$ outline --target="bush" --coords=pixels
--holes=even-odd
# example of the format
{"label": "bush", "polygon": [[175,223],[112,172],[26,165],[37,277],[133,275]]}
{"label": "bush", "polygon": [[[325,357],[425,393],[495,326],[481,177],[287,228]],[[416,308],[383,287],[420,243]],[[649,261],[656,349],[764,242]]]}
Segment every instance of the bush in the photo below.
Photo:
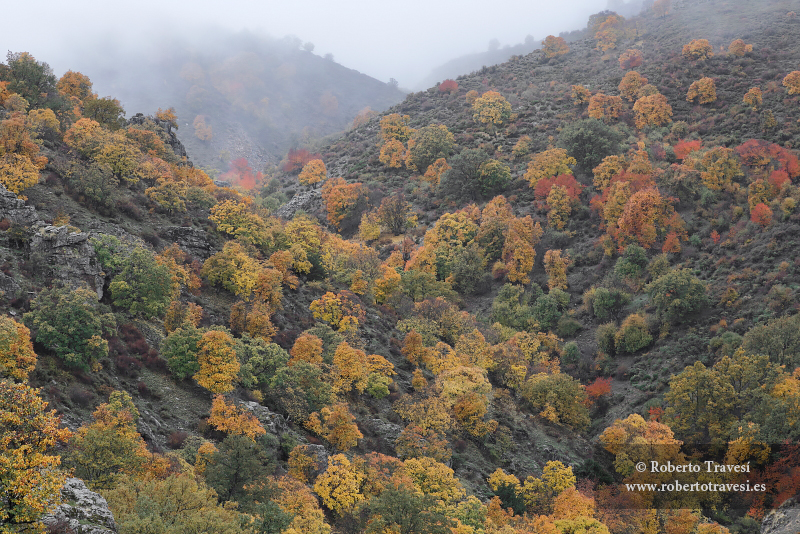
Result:
{"label": "bush", "polygon": [[612,317],[616,318],[624,306],[630,302],[631,296],[630,294],[615,288],[610,289],[603,287],[593,288],[584,293],[584,302],[589,310],[591,310],[596,318],[603,320]]}
{"label": "bush", "polygon": [[566,149],[569,155],[576,160],[578,168],[585,173],[590,173],[605,157],[620,153],[620,146],[623,136],[619,131],[598,119],[590,118],[569,123],[562,130],[559,137],[559,146]]}
{"label": "bush", "polygon": [[650,296],[656,306],[659,314],[667,320],[676,323],[685,321],[690,315],[703,307],[707,304],[706,287],[700,280],[695,277],[689,269],[671,270],[646,286],[645,290]]}
{"label": "bush", "polygon": [[530,305],[531,301],[535,301],[543,293],[537,284],[532,284],[530,292],[526,292],[523,286],[507,283],[501,288],[492,304],[492,321],[517,330],[529,330],[534,324],[533,311]]}
{"label": "bush", "polygon": [[614,270],[616,275],[625,278],[638,278],[648,263],[647,256],[645,249],[635,244],[631,244],[626,247],[622,257],[617,260]]}
{"label": "bush", "polygon": [[615,354],[615,341],[617,330],[616,326],[613,322],[604,324],[598,327],[596,331],[596,343],[597,341],[599,351],[612,356]]}
{"label": "bush", "polygon": [[162,315],[174,295],[172,276],[168,267],[157,263],[152,254],[141,247],[137,247],[122,261],[120,274],[115,276],[109,287],[114,305],[123,307],[133,314],[140,314],[146,318]]}
{"label": "bush", "polygon": [[646,320],[644,316],[639,314],[632,314],[625,319],[614,337],[614,345],[616,349],[621,352],[633,353],[649,345],[653,339],[649,332]]}

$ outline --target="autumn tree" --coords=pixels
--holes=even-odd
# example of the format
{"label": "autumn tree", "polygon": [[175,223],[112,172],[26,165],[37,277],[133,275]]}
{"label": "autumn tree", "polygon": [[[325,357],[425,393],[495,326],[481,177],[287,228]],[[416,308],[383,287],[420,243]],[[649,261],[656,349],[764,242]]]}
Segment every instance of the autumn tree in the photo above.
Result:
{"label": "autumn tree", "polygon": [[95,362],[108,354],[108,343],[102,336],[115,328],[114,316],[104,306],[98,303],[97,294],[86,288],[71,289],[66,287],[56,287],[42,290],[31,303],[31,311],[24,315],[24,321],[34,332],[36,342],[50,349],[69,366],[87,369]]}
{"label": "autumn tree", "polygon": [[88,99],[94,98],[98,95],[92,93],[92,83],[88,76],[76,71],[68,70],[57,82],[56,87],[63,96],[73,97],[77,100],[72,102],[79,105]]}
{"label": "autumn tree", "polygon": [[506,268],[509,281],[526,284],[530,281],[529,274],[533,267],[536,253],[534,248],[543,234],[543,230],[538,222],[534,225],[530,215],[523,218],[515,218],[509,222],[507,235],[501,256]]}
{"label": "autumn tree", "polygon": [[9,377],[23,382],[27,381],[28,374],[35,369],[37,357],[34,352],[28,328],[9,317],[0,317],[0,378]]}
{"label": "autumn tree", "polygon": [[623,110],[623,102],[621,97],[608,95],[601,93],[597,93],[590,98],[588,110],[589,117],[602,120],[607,123],[619,117]]}
{"label": "autumn tree", "polygon": [[249,256],[242,245],[235,241],[229,241],[223,246],[223,250],[211,256],[205,261],[201,273],[213,284],[218,284],[229,291],[241,297],[248,298],[255,288],[261,268],[258,261]]}
{"label": "autumn tree", "polygon": [[345,220],[358,212],[365,202],[366,190],[362,183],[358,182],[354,183],[347,183],[343,178],[337,177],[326,181],[322,187],[321,193],[326,207],[327,219],[333,226],[339,229]]}
{"label": "autumn tree", "polygon": [[625,74],[618,87],[620,94],[625,97],[628,101],[633,102],[638,98],[640,89],[647,84],[648,79],[636,71],[632,71]]}
{"label": "autumn tree", "polygon": [[706,104],[716,101],[716,92],[714,80],[711,78],[705,77],[692,83],[687,93],[686,101],[692,102],[696,99],[699,104]]}
{"label": "autumn tree", "polygon": [[411,135],[413,130],[408,124],[411,118],[409,115],[401,115],[397,113],[392,113],[381,118],[380,122],[381,136],[383,140],[387,142],[391,140],[395,140],[401,143],[405,143]]}
{"label": "autumn tree", "polygon": [[695,39],[683,46],[682,55],[685,59],[696,61],[704,61],[712,57],[713,57],[713,48],[707,39]]}
{"label": "autumn tree", "polygon": [[323,363],[323,340],[312,334],[306,333],[302,333],[295,341],[290,353],[292,358],[289,362],[289,366],[298,361],[305,361],[311,364],[319,366]]}
{"label": "autumn tree", "polygon": [[600,442],[606,450],[615,455],[614,465],[617,472],[626,476],[631,475],[634,471],[634,465],[642,460],[648,462],[654,460],[663,463],[683,459],[680,450],[681,442],[675,438],[671,429],[666,425],[653,420],[647,421],[638,414],[632,414],[624,419],[618,419],[610,426],[606,428],[599,438]]}
{"label": "autumn tree", "polygon": [[582,85],[571,85],[572,92],[571,96],[575,105],[582,105],[589,102],[589,100],[591,97],[591,92]]}
{"label": "autumn tree", "polygon": [[57,80],[50,66],[45,62],[39,62],[29,52],[21,52],[15,53],[8,51],[6,64],[0,73],[0,79],[8,82],[8,90],[13,93],[17,93],[30,104],[31,110],[45,107],[57,109],[60,103],[57,87]]}
{"label": "autumn tree", "polygon": [[529,181],[531,187],[535,187],[539,180],[563,174],[573,174],[569,166],[578,164],[575,158],[570,157],[564,148],[552,148],[540,153],[535,154],[529,163],[524,178]]}
{"label": "autumn tree", "polygon": [[671,122],[672,109],[664,95],[658,93],[652,95],[640,97],[635,103],[633,108],[635,113],[635,123],[637,127],[641,129],[650,126],[659,126]]}
{"label": "autumn tree", "polygon": [[624,70],[626,70],[637,67],[642,65],[643,61],[642,53],[638,50],[632,49],[628,49],[620,55],[619,60],[620,67]]}
{"label": "autumn tree", "polygon": [[754,112],[761,108],[763,101],[762,95],[762,91],[757,87],[753,87],[744,95],[743,99],[743,103],[747,104]]}
{"label": "autumn tree", "polygon": [[220,431],[229,434],[243,435],[254,440],[259,436],[264,435],[266,431],[255,416],[248,410],[242,408],[233,403],[227,403],[224,397],[218,394],[214,396],[212,403],[211,412],[210,416],[207,420],[208,424]]}
{"label": "autumn tree", "polygon": [[415,224],[416,218],[412,213],[410,203],[406,201],[405,196],[401,193],[397,194],[383,199],[377,211],[378,222],[394,235],[399,235]]}
{"label": "autumn tree", "polygon": [[786,87],[789,95],[800,94],[800,71],[792,71],[784,77],[782,83],[784,87]]}
{"label": "autumn tree", "polygon": [[333,327],[342,332],[356,329],[359,324],[359,317],[363,312],[362,308],[355,302],[346,296],[340,294],[338,295],[331,292],[328,292],[321,297],[313,301],[310,305],[310,309],[315,318],[319,319],[329,324]]}
{"label": "autumn tree", "polygon": [[742,170],[733,150],[725,147],[716,147],[706,152],[696,166],[701,172],[701,178],[704,185],[711,190],[729,190],[733,185],[733,180],[743,175]]}
{"label": "autumn tree", "polygon": [[240,364],[236,356],[233,337],[222,331],[211,330],[203,334],[197,345],[198,349],[197,358],[199,369],[193,378],[201,386],[213,393],[226,393],[233,390],[236,377],[240,369]]}
{"label": "autumn tree", "polygon": [[585,391],[579,382],[570,376],[561,372],[553,374],[537,373],[530,377],[520,388],[520,394],[540,416],[554,424],[562,424],[575,429],[582,430],[588,426],[589,421]]}
{"label": "autumn tree", "polygon": [[621,249],[631,242],[635,242],[645,248],[653,246],[659,236],[673,231],[685,238],[685,231],[683,222],[672,206],[670,199],[663,198],[657,188],[648,188],[633,193],[624,203],[620,216],[609,228],[609,233],[615,237]]}
{"label": "autumn tree", "polygon": [[763,229],[772,223],[773,212],[765,203],[761,202],[755,205],[751,210],[751,221],[760,225]]}
{"label": "autumn tree", "polygon": [[402,168],[406,157],[406,148],[403,143],[395,139],[390,139],[381,146],[379,157],[379,161],[384,165],[390,168]]}
{"label": "autumn tree", "polygon": [[624,156],[612,155],[606,157],[595,167],[592,170],[594,178],[593,181],[595,188],[601,191],[609,186],[613,177],[620,174],[628,165]]}
{"label": "autumn tree", "polygon": [[299,182],[303,185],[312,186],[324,180],[327,176],[327,170],[323,161],[319,159],[315,159],[308,162],[303,168],[298,177]]}
{"label": "autumn tree", "polygon": [[61,501],[60,490],[66,479],[66,473],[58,469],[61,462],[60,456],[53,453],[53,449],[70,438],[71,432],[65,428],[60,428],[60,419],[54,411],[46,411],[48,404],[39,397],[38,391],[24,384],[15,384],[6,380],[0,380],[0,486],[3,492],[3,501],[0,507],[0,523],[6,526],[0,528],[5,532],[39,531],[42,527],[40,520],[42,515],[52,511]]}
{"label": "autumn tree", "polygon": [[633,353],[649,345],[652,341],[652,336],[650,335],[644,315],[640,314],[631,314],[624,320],[615,334],[614,343],[614,347],[616,351],[628,353]]}
{"label": "autumn tree", "polygon": [[455,141],[453,134],[443,124],[426,126],[412,133],[408,140],[408,146],[405,163],[408,168],[424,174],[430,165],[439,159],[448,157],[452,151]]}
{"label": "autumn tree", "polygon": [[314,491],[319,495],[326,507],[340,516],[352,510],[357,504],[365,499],[361,489],[366,479],[364,473],[350,462],[343,454],[337,454],[329,457],[327,468],[323,474],[318,477],[314,485]]}
{"label": "autumn tree", "polygon": [[528,476],[522,485],[520,491],[530,512],[537,514],[551,513],[555,498],[569,488],[574,487],[577,480],[571,466],[565,466],[561,461],[548,461],[543,468],[541,477]]}
{"label": "autumn tree", "polygon": [[424,173],[423,178],[427,181],[434,187],[438,185],[441,178],[445,172],[451,169],[445,158],[439,158],[432,163]]}
{"label": "autumn tree", "polygon": [[549,226],[560,230],[564,228],[571,212],[572,206],[572,202],[566,188],[564,186],[556,184],[551,187],[547,197],[547,206],[548,210],[547,214]]}
{"label": "autumn tree", "polygon": [[47,164],[47,158],[38,155],[39,147],[31,138],[21,113],[13,113],[10,118],[0,121],[0,184],[4,185],[6,189],[18,195],[25,189],[37,183],[39,178],[39,172]]}
{"label": "autumn tree", "polygon": [[508,121],[511,115],[511,105],[501,94],[495,91],[487,91],[472,103],[473,114],[473,118],[476,122],[494,127],[499,126]]}
{"label": "autumn tree", "polygon": [[562,250],[549,250],[545,253],[544,260],[544,264],[545,270],[548,276],[548,285],[549,289],[556,288],[567,290],[567,278],[566,274],[570,259],[568,254],[562,255]]}
{"label": "autumn tree", "polygon": [[733,56],[742,57],[747,54],[753,52],[753,47],[751,44],[747,44],[741,39],[734,39],[730,44],[728,48],[728,54]]}
{"label": "autumn tree", "polygon": [[206,122],[207,117],[204,115],[197,115],[194,119],[192,124],[194,129],[194,133],[195,137],[202,141],[210,141],[213,137],[213,127]]}
{"label": "autumn tree", "polygon": [[346,403],[338,403],[330,407],[323,407],[319,413],[314,412],[305,424],[307,428],[321,436],[338,450],[347,451],[356,446],[358,442],[363,436],[355,422],[355,418],[350,412]]}
{"label": "autumn tree", "polygon": [[556,37],[552,35],[548,35],[542,42],[543,47],[542,49],[546,58],[550,59],[556,57],[563,55],[569,52],[569,47],[566,42],[562,37]]}

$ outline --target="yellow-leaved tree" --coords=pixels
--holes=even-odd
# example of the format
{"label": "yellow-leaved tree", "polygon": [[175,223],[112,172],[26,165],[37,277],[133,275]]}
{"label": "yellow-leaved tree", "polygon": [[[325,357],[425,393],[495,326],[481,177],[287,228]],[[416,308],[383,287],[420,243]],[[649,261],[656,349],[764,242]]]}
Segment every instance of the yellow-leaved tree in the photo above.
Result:
{"label": "yellow-leaved tree", "polygon": [[37,357],[34,352],[30,336],[30,330],[24,325],[19,323],[8,317],[0,317],[0,377],[9,376],[20,381],[26,381],[29,373],[36,367]]}
{"label": "yellow-leaved tree", "polygon": [[198,384],[213,393],[226,393],[234,390],[234,382],[240,369],[240,365],[234,349],[234,340],[227,332],[213,330],[204,333],[197,345],[198,349],[197,359],[199,366],[199,370],[193,377]]}

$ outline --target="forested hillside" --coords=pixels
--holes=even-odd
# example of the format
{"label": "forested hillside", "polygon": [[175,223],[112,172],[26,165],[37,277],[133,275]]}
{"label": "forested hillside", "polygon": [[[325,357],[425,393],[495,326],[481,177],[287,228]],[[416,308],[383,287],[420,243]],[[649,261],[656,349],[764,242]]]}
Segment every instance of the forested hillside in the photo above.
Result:
{"label": "forested hillside", "polygon": [[[657,1],[636,18],[598,12],[581,33],[543,39],[542,49],[417,92],[383,114],[360,113],[350,129],[316,151],[292,149],[281,167],[255,168],[243,160],[218,182],[194,164],[175,134],[182,121],[172,108],[127,119],[117,101],[95,95],[90,78],[72,70],[58,77],[43,62],[25,53],[10,54],[0,69],[0,389],[0,483],[4,490],[0,520],[22,532],[56,503],[68,471],[107,499],[120,532],[562,534],[685,533],[757,533],[764,515],[800,491],[800,258],[800,159],[800,92],[799,1]],[[627,490],[626,483],[678,484],[720,488],[685,491]],[[697,470],[650,472],[652,463],[697,466]]]}

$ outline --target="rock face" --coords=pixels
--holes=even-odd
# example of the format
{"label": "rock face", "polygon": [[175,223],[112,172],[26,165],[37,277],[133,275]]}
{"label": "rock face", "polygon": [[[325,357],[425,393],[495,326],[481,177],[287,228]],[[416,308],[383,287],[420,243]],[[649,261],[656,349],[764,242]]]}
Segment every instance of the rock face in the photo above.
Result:
{"label": "rock face", "polygon": [[253,412],[253,414],[259,421],[263,425],[266,430],[278,436],[282,433],[287,431],[287,423],[283,416],[280,414],[273,412],[266,407],[253,401],[243,403],[246,408]]}
{"label": "rock face", "polygon": [[169,226],[160,228],[158,232],[163,239],[169,242],[175,242],[186,252],[196,259],[203,261],[215,253],[216,251],[206,232],[199,228],[193,227]]}
{"label": "rock face", "polygon": [[31,257],[43,267],[49,267],[57,278],[69,285],[75,287],[85,282],[96,291],[99,300],[103,297],[104,274],[96,258],[94,248],[89,241],[89,234],[84,232],[71,232],[68,226],[44,226],[32,235],[30,245]]}
{"label": "rock face", "polygon": [[800,497],[793,497],[784,502],[777,510],[771,511],[765,515],[761,527],[761,534],[796,534],[800,533]]}
{"label": "rock face", "polygon": [[319,189],[314,189],[296,195],[287,203],[280,207],[276,212],[276,216],[286,219],[291,219],[299,209],[308,213],[312,213],[316,211],[321,207],[322,201],[321,193]]}
{"label": "rock face", "polygon": [[117,534],[117,526],[107,502],[102,496],[88,489],[83,480],[76,478],[69,478],[61,489],[61,493],[65,503],[57,507],[54,512],[43,517],[42,522],[50,528],[61,527],[60,532],[71,532],[77,534]]}
{"label": "rock face", "polygon": [[25,205],[24,201],[20,199],[13,193],[7,190],[4,185],[0,184],[0,220],[6,219],[16,225],[27,226],[31,226],[38,220],[38,216],[34,207]]}

